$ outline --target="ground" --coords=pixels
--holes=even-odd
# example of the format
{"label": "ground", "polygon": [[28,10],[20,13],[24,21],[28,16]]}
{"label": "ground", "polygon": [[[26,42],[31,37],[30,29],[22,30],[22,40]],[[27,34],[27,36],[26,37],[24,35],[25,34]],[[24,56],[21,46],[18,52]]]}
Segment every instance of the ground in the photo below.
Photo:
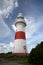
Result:
{"label": "ground", "polygon": [[24,65],[17,62],[5,60],[6,59],[1,58],[0,61],[0,65]]}

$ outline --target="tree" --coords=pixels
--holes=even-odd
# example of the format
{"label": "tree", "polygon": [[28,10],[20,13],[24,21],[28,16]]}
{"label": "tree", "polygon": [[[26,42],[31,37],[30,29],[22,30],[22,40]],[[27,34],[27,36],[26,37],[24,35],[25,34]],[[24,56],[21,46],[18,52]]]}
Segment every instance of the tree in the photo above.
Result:
{"label": "tree", "polygon": [[35,65],[43,65],[43,42],[41,42],[41,43],[36,46],[36,47],[32,49],[29,55],[28,60],[29,62]]}

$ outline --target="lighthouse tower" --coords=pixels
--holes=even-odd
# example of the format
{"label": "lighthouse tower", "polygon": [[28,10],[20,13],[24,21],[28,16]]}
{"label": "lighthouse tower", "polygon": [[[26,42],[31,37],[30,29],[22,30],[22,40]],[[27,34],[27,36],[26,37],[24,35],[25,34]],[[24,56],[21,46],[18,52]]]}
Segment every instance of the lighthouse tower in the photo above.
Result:
{"label": "lighthouse tower", "polygon": [[13,53],[18,54],[26,54],[27,52],[26,44],[26,40],[25,31],[26,23],[22,14],[23,13],[19,13],[16,20],[14,25],[15,25],[17,29],[16,30],[14,41],[14,49]]}

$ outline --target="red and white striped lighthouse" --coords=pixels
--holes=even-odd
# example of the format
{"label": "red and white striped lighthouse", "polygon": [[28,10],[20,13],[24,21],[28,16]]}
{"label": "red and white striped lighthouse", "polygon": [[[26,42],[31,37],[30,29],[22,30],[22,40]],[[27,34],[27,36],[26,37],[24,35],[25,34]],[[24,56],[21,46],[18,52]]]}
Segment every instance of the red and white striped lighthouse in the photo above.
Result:
{"label": "red and white striped lighthouse", "polygon": [[13,53],[19,54],[23,54],[27,53],[26,42],[25,29],[26,23],[22,14],[23,13],[19,13],[16,20],[14,25],[15,25],[17,29],[16,30],[14,41],[14,49]]}

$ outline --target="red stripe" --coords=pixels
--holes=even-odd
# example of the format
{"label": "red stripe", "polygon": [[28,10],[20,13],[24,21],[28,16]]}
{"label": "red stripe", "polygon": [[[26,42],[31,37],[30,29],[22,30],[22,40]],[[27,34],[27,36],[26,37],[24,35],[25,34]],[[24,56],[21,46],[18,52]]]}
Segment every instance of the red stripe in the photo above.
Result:
{"label": "red stripe", "polygon": [[16,39],[26,39],[25,36],[25,32],[19,31],[17,33],[16,31],[15,38]]}

